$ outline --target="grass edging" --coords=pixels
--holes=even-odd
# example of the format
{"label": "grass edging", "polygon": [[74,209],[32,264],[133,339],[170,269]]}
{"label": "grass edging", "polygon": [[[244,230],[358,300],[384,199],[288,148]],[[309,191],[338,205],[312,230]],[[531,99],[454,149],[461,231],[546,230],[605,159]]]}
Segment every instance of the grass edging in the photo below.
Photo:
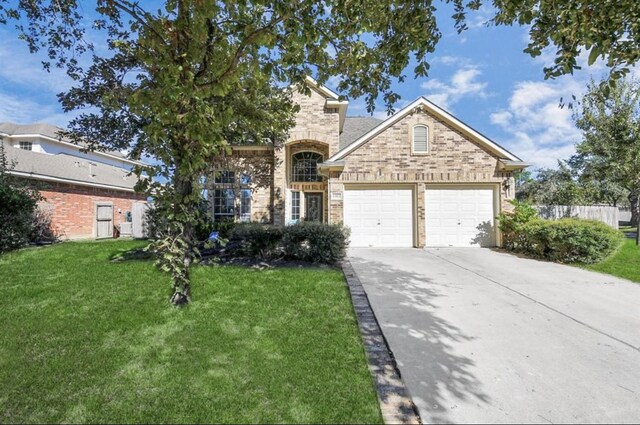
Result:
{"label": "grass edging", "polygon": [[346,280],[362,339],[365,349],[370,370],[375,383],[377,396],[384,422],[388,424],[418,424],[422,423],[417,409],[402,379],[395,360],[372,309],[365,291],[351,264],[345,259],[342,263],[342,270]]}

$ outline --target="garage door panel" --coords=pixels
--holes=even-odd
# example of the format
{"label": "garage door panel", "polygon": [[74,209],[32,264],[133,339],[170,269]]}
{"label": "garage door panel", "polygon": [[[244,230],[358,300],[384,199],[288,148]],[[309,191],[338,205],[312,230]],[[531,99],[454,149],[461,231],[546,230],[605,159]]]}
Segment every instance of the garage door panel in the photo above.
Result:
{"label": "garage door panel", "polygon": [[494,211],[493,200],[494,194],[492,189],[458,188],[454,189],[426,189],[425,194],[425,220],[426,246],[491,246],[495,245],[494,236]]}
{"label": "garage door panel", "polygon": [[358,247],[413,247],[413,214],[412,191],[408,189],[371,190],[367,189],[354,189],[344,191],[344,219],[345,225],[351,228],[351,246]]}

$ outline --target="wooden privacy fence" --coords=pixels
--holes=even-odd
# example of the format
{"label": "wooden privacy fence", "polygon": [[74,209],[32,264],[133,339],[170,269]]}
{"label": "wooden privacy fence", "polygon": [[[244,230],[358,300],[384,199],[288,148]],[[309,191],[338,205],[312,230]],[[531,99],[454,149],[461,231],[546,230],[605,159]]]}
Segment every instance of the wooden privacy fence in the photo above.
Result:
{"label": "wooden privacy fence", "polygon": [[146,213],[149,207],[148,203],[134,203],[132,210],[132,236],[135,238],[144,238],[147,236],[146,221]]}
{"label": "wooden privacy fence", "polygon": [[617,207],[605,206],[570,206],[548,205],[539,205],[535,207],[538,211],[540,217],[544,219],[555,220],[569,217],[600,221],[608,225],[617,230],[619,219],[619,211]]}

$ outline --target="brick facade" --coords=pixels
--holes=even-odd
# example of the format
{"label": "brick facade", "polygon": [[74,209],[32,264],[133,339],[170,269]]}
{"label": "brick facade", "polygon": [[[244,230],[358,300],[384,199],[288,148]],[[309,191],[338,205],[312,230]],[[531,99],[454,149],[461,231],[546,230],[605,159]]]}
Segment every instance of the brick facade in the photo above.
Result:
{"label": "brick facade", "polygon": [[[269,221],[281,225],[287,224],[290,213],[291,190],[302,192],[301,200],[304,204],[304,193],[323,192],[324,220],[333,223],[343,223],[343,203],[345,188],[401,187],[412,189],[414,201],[414,246],[421,247],[425,245],[425,190],[436,185],[492,188],[494,192],[498,211],[511,208],[508,201],[514,197],[513,172],[505,170],[500,156],[491,149],[477,141],[477,136],[469,136],[459,128],[429,112],[428,108],[416,107],[402,118],[350,152],[340,160],[341,165],[324,171],[325,177],[321,183],[300,183],[291,181],[291,158],[296,152],[309,151],[321,153],[325,161],[339,151],[340,129],[340,117],[338,109],[327,107],[327,97],[319,90],[311,89],[311,97],[301,93],[294,93],[294,99],[300,106],[295,127],[290,131],[288,140],[284,146],[262,152],[271,158],[260,157],[273,165],[271,173],[270,209],[273,213]],[[418,153],[412,151],[412,132],[415,125],[422,125],[428,128],[428,152]],[[255,191],[251,210],[264,211],[267,198]],[[239,158],[245,154],[238,153]]]}
{"label": "brick facade", "polygon": [[113,223],[116,228],[125,221],[125,213],[132,210],[133,203],[140,202],[146,202],[144,195],[130,192],[113,190],[94,187],[73,185],[63,183],[43,182],[34,182],[33,187],[37,189],[44,199],[38,207],[51,212],[52,220],[52,226],[63,239],[95,238],[95,220],[96,202],[109,202],[113,204]]}
{"label": "brick facade", "polygon": [[[418,238],[415,246],[422,247],[425,243],[425,228],[424,199],[425,189],[434,184],[461,185],[483,185],[494,188],[498,194],[500,207],[505,210],[511,206],[507,201],[514,196],[508,188],[512,186],[512,173],[499,170],[499,157],[489,152],[468,137],[444,122],[422,110],[416,110],[385,130],[345,157],[345,165],[342,172],[333,172],[329,181],[330,192],[343,192],[345,185],[355,186],[366,184],[401,185],[413,188],[416,208],[414,212]],[[412,130],[415,125],[426,125],[429,130],[429,151],[425,153],[412,153]],[[342,223],[343,211],[343,196],[338,196],[330,202],[330,218],[333,223]]]}

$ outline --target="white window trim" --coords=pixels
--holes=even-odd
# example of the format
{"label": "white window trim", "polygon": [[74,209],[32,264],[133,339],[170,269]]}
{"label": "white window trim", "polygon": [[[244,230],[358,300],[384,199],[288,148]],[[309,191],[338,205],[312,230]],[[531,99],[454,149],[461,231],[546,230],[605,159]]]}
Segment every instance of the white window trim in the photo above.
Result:
{"label": "white window trim", "polygon": [[[429,126],[425,124],[419,123],[412,126],[411,135],[411,155],[425,155],[430,153],[431,149],[431,130]],[[426,151],[417,151],[415,148],[415,130],[419,127],[424,127],[426,130]]]}

